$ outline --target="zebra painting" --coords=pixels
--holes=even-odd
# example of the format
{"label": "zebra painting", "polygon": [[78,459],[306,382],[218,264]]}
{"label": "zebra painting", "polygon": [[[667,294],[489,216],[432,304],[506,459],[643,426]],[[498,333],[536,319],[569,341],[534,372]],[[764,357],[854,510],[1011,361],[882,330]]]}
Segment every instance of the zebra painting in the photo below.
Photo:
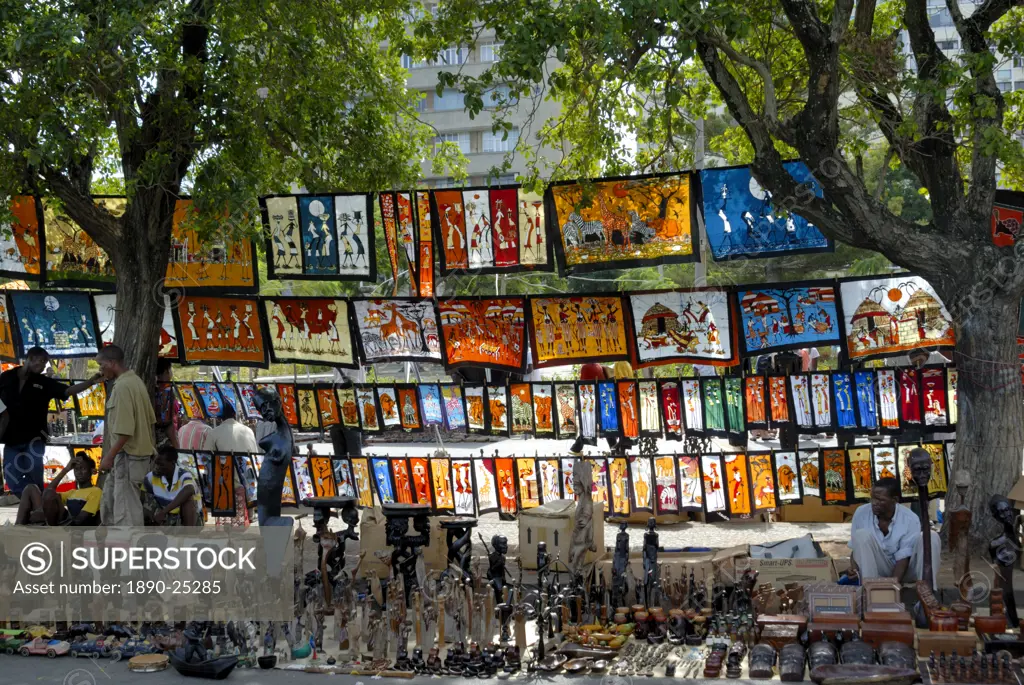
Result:
{"label": "zebra painting", "polygon": [[629,214],[631,221],[631,225],[629,233],[629,239],[632,244],[641,245],[650,243],[656,235],[655,229],[648,224],[634,211],[630,211]]}
{"label": "zebra painting", "polygon": [[578,247],[590,242],[606,242],[605,228],[602,222],[597,220],[589,221],[584,220],[577,212],[571,212],[562,230],[566,245],[572,247]]}

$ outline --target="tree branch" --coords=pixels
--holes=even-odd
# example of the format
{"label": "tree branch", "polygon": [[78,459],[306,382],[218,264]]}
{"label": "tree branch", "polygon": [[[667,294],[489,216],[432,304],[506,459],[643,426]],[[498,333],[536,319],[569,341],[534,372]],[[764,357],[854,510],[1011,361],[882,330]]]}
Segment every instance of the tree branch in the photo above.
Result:
{"label": "tree branch", "polygon": [[1014,7],[1024,6],[1024,0],[985,0],[985,2],[973,12],[969,19],[982,33],[986,32],[991,26]]}
{"label": "tree branch", "polygon": [[92,237],[95,242],[109,254],[114,254],[121,240],[122,233],[120,220],[94,201],[87,188],[85,192],[61,173],[51,168],[45,168],[42,172],[42,178],[51,193],[60,199],[68,216]]}
{"label": "tree branch", "polygon": [[716,35],[707,35],[708,40],[724,52],[733,61],[754,69],[760,76],[763,82],[765,99],[764,110],[769,126],[778,127],[778,113],[774,82],[769,68],[762,62],[735,49],[727,39]]}
{"label": "tree branch", "polygon": [[854,24],[856,35],[865,38],[870,38],[873,31],[873,22],[876,8],[877,0],[859,0],[857,3]]}

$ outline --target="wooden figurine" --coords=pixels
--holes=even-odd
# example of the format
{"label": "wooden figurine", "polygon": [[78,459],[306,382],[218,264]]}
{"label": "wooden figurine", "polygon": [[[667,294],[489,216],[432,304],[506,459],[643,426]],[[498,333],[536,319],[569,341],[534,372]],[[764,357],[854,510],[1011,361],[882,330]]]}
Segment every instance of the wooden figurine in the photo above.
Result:
{"label": "wooden figurine", "polygon": [[577,499],[569,552],[568,565],[573,583],[578,587],[582,587],[582,572],[587,552],[597,552],[594,542],[593,519],[594,508],[592,493],[593,482],[591,462],[583,459],[575,459],[573,467],[573,486]]}
{"label": "wooden figurine", "polygon": [[1017,530],[1017,514],[1010,501],[1003,495],[993,495],[989,501],[989,509],[994,519],[1002,525],[1002,532],[990,541],[989,554],[996,567],[996,585],[1002,592],[1006,617],[1009,627],[1017,627],[1019,623],[1015,602],[1013,583],[1013,570],[1021,552],[1021,545]]}
{"label": "wooden figurine", "polygon": [[955,482],[957,504],[946,512],[945,518],[950,521],[949,536],[949,545],[952,556],[953,577],[962,597],[969,597],[971,588],[970,569],[969,532],[972,521],[972,512],[965,502],[966,495],[971,486],[971,474],[967,471],[961,470],[956,473]]}

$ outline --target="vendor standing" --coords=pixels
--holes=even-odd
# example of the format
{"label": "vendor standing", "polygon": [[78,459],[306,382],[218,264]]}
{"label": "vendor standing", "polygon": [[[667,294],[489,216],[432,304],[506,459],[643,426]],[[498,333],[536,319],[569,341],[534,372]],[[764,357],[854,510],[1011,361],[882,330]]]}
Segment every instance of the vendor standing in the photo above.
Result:
{"label": "vendor standing", "polygon": [[29,349],[23,365],[0,374],[0,400],[4,407],[0,422],[4,445],[3,462],[4,479],[12,493],[20,498],[27,484],[35,484],[41,492],[44,487],[43,479],[45,447],[49,437],[46,431],[50,400],[62,402],[69,397],[84,391],[99,381],[102,376],[98,373],[88,380],[74,385],[68,385],[43,374],[49,359],[48,351],[39,346]]}

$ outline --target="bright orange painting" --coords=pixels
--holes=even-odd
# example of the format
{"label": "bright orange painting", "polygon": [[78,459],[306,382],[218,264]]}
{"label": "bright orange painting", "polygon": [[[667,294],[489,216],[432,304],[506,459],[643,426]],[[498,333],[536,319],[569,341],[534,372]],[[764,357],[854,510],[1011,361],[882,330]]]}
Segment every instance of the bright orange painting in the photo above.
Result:
{"label": "bright orange painting", "polygon": [[624,380],[617,383],[619,396],[620,412],[623,430],[623,434],[629,438],[639,438],[639,429],[637,387],[636,381],[630,380]]}
{"label": "bright orange painting", "polygon": [[463,208],[463,195],[461,191],[436,191],[434,195],[439,223],[442,250],[444,254],[444,264],[447,269],[464,269],[469,267],[465,220]]}
{"label": "bright orange painting", "polygon": [[525,298],[519,297],[501,298],[461,298],[440,300],[439,305],[445,364],[448,369],[468,365],[506,370],[521,371],[525,368]]}
{"label": "bright orange painting", "polygon": [[415,501],[420,504],[426,504],[432,506],[433,500],[431,489],[429,470],[430,466],[430,460],[426,458],[415,458],[410,458],[410,465],[413,491],[415,496]]}
{"label": "bright orange painting", "polygon": [[410,504],[414,502],[408,463],[406,459],[402,458],[392,458],[391,463],[395,487],[395,495],[397,503]]}
{"label": "bright orange painting", "polygon": [[747,423],[763,423],[767,422],[765,402],[765,376],[753,376],[745,378],[745,383],[744,388],[747,417]]}
{"label": "bright orange painting", "polygon": [[402,429],[409,431],[422,429],[421,416],[417,393],[415,387],[401,387],[400,385],[397,389],[398,406]]}
{"label": "bright orange painting", "polygon": [[194,227],[192,199],[179,199],[176,203],[173,217],[171,251],[165,281],[165,288],[215,288],[223,292],[244,293],[253,292],[257,289],[253,245],[252,241],[247,239],[236,240],[215,235],[202,242]]}
{"label": "bright orange painting", "polygon": [[[322,427],[326,428],[338,424],[341,420],[339,414],[335,393],[331,388],[316,388],[317,402],[320,414]],[[352,408],[354,411],[354,402]]]}
{"label": "bright orange painting", "polygon": [[336,393],[339,406],[340,404],[341,419],[344,426],[350,428],[359,428],[360,424],[358,406],[356,396],[355,389],[351,387],[345,388],[337,388]]}
{"label": "bright orange painting", "polygon": [[0,294],[0,359],[17,360],[17,352],[10,323],[10,312],[6,295]]}
{"label": "bright orange painting", "polygon": [[258,301],[254,298],[212,297],[197,297],[185,295],[178,304],[178,318],[180,322],[185,363],[221,363],[239,366],[257,366],[262,367],[266,365],[266,351],[263,320]]}
{"label": "bright orange painting", "polygon": [[847,482],[846,467],[846,455],[844,449],[826,449],[821,452],[825,485],[825,502],[841,503],[846,501],[846,486]]}
{"label": "bright orange painting", "polygon": [[353,458],[351,461],[359,507],[373,507],[373,495],[372,482],[369,469],[368,459],[364,458]]}
{"label": "bright orange painting", "polygon": [[517,511],[518,507],[514,482],[514,466],[512,458],[499,458],[495,460],[497,475],[497,482],[500,512],[507,515],[514,515]]}
{"label": "bright orange painting", "polygon": [[751,511],[751,498],[749,478],[747,471],[747,458],[745,454],[724,454],[724,471],[726,491],[726,498],[728,503],[730,515],[749,515]]}
{"label": "bright orange painting", "polygon": [[417,217],[419,225],[419,296],[429,298],[434,297],[434,260],[432,226],[429,195],[429,191],[417,191],[416,195],[417,209]]}
{"label": "bright orange painting", "polygon": [[531,458],[518,458],[516,461],[521,509],[527,509],[539,506],[540,502],[540,494],[537,470],[535,460]]}
{"label": "bright orange painting", "polygon": [[433,491],[435,506],[436,510],[454,510],[454,501],[451,483],[451,468],[450,459],[444,458],[430,459],[431,474],[433,485]]}
{"label": "bright orange painting", "polygon": [[771,418],[773,422],[789,422],[789,411],[785,376],[773,376],[769,378],[769,388],[771,412]]}
{"label": "bright orange painting", "polygon": [[776,508],[776,488],[771,455],[767,453],[748,454],[753,494],[754,508],[758,510],[771,509]]}
{"label": "bright orange painting", "polygon": [[622,297],[612,296],[589,296],[533,297],[529,299],[533,358],[535,368],[592,361],[615,361],[628,359],[628,349]]}
{"label": "bright orange painting", "polygon": [[283,412],[289,425],[295,427],[299,426],[299,418],[294,384],[278,384],[276,388],[280,398]]}
{"label": "bright orange painting", "polygon": [[316,497],[337,497],[337,489],[332,466],[332,460],[330,456],[314,456],[309,459],[308,464],[312,479],[313,492]]}
{"label": "bright orange painting", "polygon": [[512,419],[511,429],[513,434],[531,434],[534,429],[534,422],[532,405],[531,388],[529,383],[510,384],[511,409]]}
{"label": "bright orange painting", "polygon": [[629,485],[628,462],[625,458],[608,459],[608,480],[610,492],[611,513],[627,515],[631,512]]}
{"label": "bright orange painting", "polygon": [[39,228],[40,204],[35,196],[15,196],[11,198],[9,208],[13,216],[10,224],[0,224],[0,274],[16,278],[32,275],[38,276],[40,272],[40,241]]}

